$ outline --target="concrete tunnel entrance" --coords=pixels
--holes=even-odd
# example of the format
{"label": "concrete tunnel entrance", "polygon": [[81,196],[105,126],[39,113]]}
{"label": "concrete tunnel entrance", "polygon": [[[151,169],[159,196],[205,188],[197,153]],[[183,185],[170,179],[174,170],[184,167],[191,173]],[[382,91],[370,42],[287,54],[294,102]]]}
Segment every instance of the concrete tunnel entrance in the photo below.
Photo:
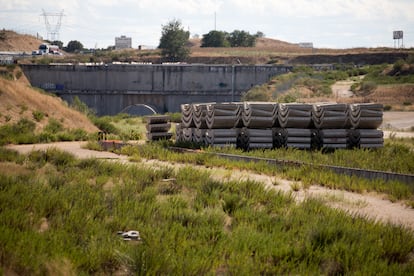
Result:
{"label": "concrete tunnel entrance", "polygon": [[153,115],[159,113],[155,110],[157,109],[146,104],[134,104],[129,106],[128,106],[121,110],[119,113],[123,113],[131,115],[140,116]]}

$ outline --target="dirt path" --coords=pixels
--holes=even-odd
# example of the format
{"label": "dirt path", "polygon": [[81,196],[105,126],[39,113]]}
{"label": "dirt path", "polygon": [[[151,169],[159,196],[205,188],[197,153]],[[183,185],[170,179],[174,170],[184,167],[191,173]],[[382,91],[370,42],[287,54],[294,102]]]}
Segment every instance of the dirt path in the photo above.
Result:
{"label": "dirt path", "polygon": [[[311,198],[319,198],[329,206],[357,215],[374,220],[392,224],[401,225],[414,230],[414,209],[408,207],[399,202],[394,203],[387,200],[383,196],[374,193],[368,194],[359,194],[348,192],[341,190],[334,190],[314,185],[306,189],[301,188],[297,191],[297,187],[301,187],[301,183],[270,176],[252,173],[247,171],[229,170],[218,168],[209,168],[202,166],[195,166],[198,168],[210,172],[211,177],[221,181],[226,180],[252,180],[256,182],[261,183],[268,189],[275,189],[290,194],[299,202]],[[86,142],[62,142],[58,143],[29,145],[13,145],[8,147],[24,154],[34,150],[45,150],[48,148],[56,148],[70,152],[79,158],[94,158],[117,161],[124,163],[128,163],[128,157],[109,152],[103,152],[84,149],[82,147]],[[174,164],[167,162],[156,160],[142,160],[143,164],[150,167],[168,167],[179,168],[187,166],[182,164]]]}
{"label": "dirt path", "polygon": [[336,99],[341,98],[349,98],[353,96],[354,94],[350,89],[353,83],[354,85],[355,81],[350,80],[346,80],[344,81],[338,81],[331,86],[332,92]]}
{"label": "dirt path", "polygon": [[[404,112],[392,111],[388,111],[383,113],[383,122],[380,128],[384,130],[384,138],[396,137],[401,138],[409,138],[414,137],[414,112]],[[352,80],[346,80],[344,81],[338,81],[331,86],[334,95],[336,100],[343,98],[349,98],[355,95],[351,90],[351,86],[356,82]]]}

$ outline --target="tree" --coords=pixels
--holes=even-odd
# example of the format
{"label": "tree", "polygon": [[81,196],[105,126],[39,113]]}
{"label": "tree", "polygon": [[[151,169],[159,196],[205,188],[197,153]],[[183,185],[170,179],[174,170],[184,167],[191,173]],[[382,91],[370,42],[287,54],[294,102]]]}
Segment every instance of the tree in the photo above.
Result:
{"label": "tree", "polygon": [[201,47],[229,47],[230,45],[229,41],[227,40],[228,34],[227,32],[213,30],[206,34],[204,34],[201,43]]}
{"label": "tree", "polygon": [[264,38],[265,36],[265,34],[263,32],[259,31],[257,31],[257,33],[255,35],[256,38]]}
{"label": "tree", "polygon": [[235,30],[229,35],[229,40],[231,47],[254,47],[256,43],[256,36],[254,35],[249,35],[251,34],[245,31]]}
{"label": "tree", "polygon": [[162,49],[161,55],[168,61],[176,62],[185,60],[189,56],[190,52],[189,48],[186,45],[188,41],[190,34],[189,32],[184,30],[181,25],[180,21],[175,19],[170,21],[167,25],[162,25],[162,34],[158,48]]}
{"label": "tree", "polygon": [[68,52],[74,52],[79,51],[83,49],[83,46],[81,42],[80,44],[80,42],[76,40],[73,40],[69,42],[65,50]]}
{"label": "tree", "polygon": [[54,40],[56,41],[52,41],[51,44],[51,45],[55,45],[59,47],[59,49],[63,49],[63,42],[58,40]]}

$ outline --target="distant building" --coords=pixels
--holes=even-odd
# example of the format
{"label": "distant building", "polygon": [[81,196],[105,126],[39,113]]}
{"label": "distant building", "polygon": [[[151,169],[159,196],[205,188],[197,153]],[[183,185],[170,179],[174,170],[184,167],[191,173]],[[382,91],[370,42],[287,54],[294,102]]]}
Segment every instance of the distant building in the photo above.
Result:
{"label": "distant building", "polygon": [[302,43],[298,43],[298,46],[302,48],[313,48],[313,43],[311,42],[300,42]]}
{"label": "distant building", "polygon": [[127,49],[132,48],[132,41],[131,37],[127,37],[123,35],[120,37],[115,37],[115,50],[123,49]]}

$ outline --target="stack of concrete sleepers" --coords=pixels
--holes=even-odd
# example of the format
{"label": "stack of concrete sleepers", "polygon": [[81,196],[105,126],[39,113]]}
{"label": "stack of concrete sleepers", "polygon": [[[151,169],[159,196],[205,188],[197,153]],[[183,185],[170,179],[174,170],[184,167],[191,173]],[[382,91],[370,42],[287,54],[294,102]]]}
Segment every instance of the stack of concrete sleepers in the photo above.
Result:
{"label": "stack of concrete sleepers", "polygon": [[182,128],[190,128],[195,127],[195,125],[193,119],[193,105],[191,104],[182,104],[181,107],[181,122]]}
{"label": "stack of concrete sleepers", "polygon": [[193,104],[192,110],[193,116],[192,114],[195,127],[201,129],[207,129],[207,120],[206,122],[207,116],[207,106],[215,103],[200,103],[198,104]]}
{"label": "stack of concrete sleepers", "polygon": [[354,129],[349,131],[349,138],[351,147],[366,148],[376,148],[383,147],[384,142],[383,135],[383,131],[376,129],[382,124],[383,116],[383,104],[363,103],[360,104],[352,104],[349,106],[350,112],[350,116],[349,116],[352,129]]}
{"label": "stack of concrete sleepers", "polygon": [[165,115],[156,115],[152,116],[145,116],[147,133],[146,133],[148,141],[154,141],[164,139],[169,139],[172,137],[172,133],[169,132],[170,128],[171,128],[170,117]]}
{"label": "stack of concrete sleepers", "polygon": [[240,126],[242,122],[241,117],[243,103],[216,103],[214,104],[207,104],[207,109],[206,124],[209,129],[225,129],[232,128]]}
{"label": "stack of concrete sleepers", "polygon": [[185,142],[194,142],[194,135],[193,135],[195,128],[183,128],[182,131],[182,141]]}
{"label": "stack of concrete sleepers", "polygon": [[325,103],[323,104],[317,104],[313,105],[312,114],[312,119],[314,126],[318,129],[342,129],[346,127],[348,123],[348,104],[335,104]]}
{"label": "stack of concrete sleepers", "polygon": [[242,115],[243,128],[241,130],[238,139],[238,147],[245,149],[245,150],[263,148],[263,149],[268,148],[269,149],[273,148],[273,141],[272,128],[276,125],[278,125],[277,116],[278,104],[269,102],[245,102],[243,106]]}
{"label": "stack of concrete sleepers", "polygon": [[198,144],[202,145],[206,145],[206,133],[208,129],[193,128],[193,136],[192,141]]}
{"label": "stack of concrete sleepers", "polygon": [[244,126],[248,128],[259,129],[270,128],[274,127],[276,122],[278,122],[277,119],[278,103],[250,102],[245,102],[243,107],[242,118]]}
{"label": "stack of concrete sleepers", "polygon": [[236,147],[237,143],[237,138],[239,134],[239,127],[242,122],[241,116],[242,110],[242,103],[215,103],[211,104],[207,104],[206,108],[207,108],[206,124],[208,128],[205,133],[205,141],[207,145],[214,146],[232,146]]}
{"label": "stack of concrete sleepers", "polygon": [[227,146],[231,146],[236,147],[237,145],[237,138],[239,135],[240,129],[238,128],[229,128],[227,129],[208,129],[205,134],[205,142],[207,145],[214,146],[222,147]]}
{"label": "stack of concrete sleepers", "polygon": [[184,137],[182,125],[181,123],[177,123],[176,126],[176,142],[184,142]]}
{"label": "stack of concrete sleepers", "polygon": [[[307,104],[291,103],[280,103],[277,116],[280,127],[285,129],[273,137],[284,142],[286,147],[291,147],[303,149],[311,149],[311,132],[310,128],[312,124],[312,105]],[[281,143],[276,141],[277,144]],[[281,136],[278,139],[277,136]]]}
{"label": "stack of concrete sleepers", "polygon": [[196,128],[194,130],[194,142],[200,144],[206,144],[205,134],[208,128],[207,125],[207,105],[211,104],[215,104],[213,103],[199,103],[197,104],[193,104],[193,120]]}
{"label": "stack of concrete sleepers", "polygon": [[273,148],[273,133],[271,128],[263,129],[242,128],[240,131],[237,142],[237,147],[247,150],[254,149],[269,149]]}
{"label": "stack of concrete sleepers", "polygon": [[358,129],[359,133],[360,140],[359,141],[359,147],[362,148],[376,148],[383,147],[384,144],[383,131],[376,129]]}
{"label": "stack of concrete sleepers", "polygon": [[299,128],[286,128],[284,132],[284,135],[286,135],[285,142],[286,140],[286,147],[296,148],[301,149],[311,149],[312,145],[312,131],[311,129]]}
{"label": "stack of concrete sleepers", "polygon": [[285,128],[273,128],[272,130],[273,146],[274,148],[278,148],[287,147],[287,132]]}
{"label": "stack of concrete sleepers", "polygon": [[194,119],[194,115],[193,104],[182,104],[181,107],[181,123],[176,125],[176,138],[178,142],[194,142],[195,123]]}
{"label": "stack of concrete sleepers", "polygon": [[383,131],[382,131],[378,129],[350,129],[348,135],[349,135],[349,139],[350,147],[365,148],[378,148],[383,147],[384,144]]}
{"label": "stack of concrete sleepers", "polygon": [[278,111],[278,116],[277,116],[279,124],[282,128],[310,128],[312,121],[311,111],[312,113],[312,105],[308,104],[290,103],[280,103]]}
{"label": "stack of concrete sleepers", "polygon": [[361,103],[359,104],[349,104],[349,117],[352,128],[357,129],[375,129],[379,127],[382,123],[383,117],[383,104],[365,103]]}
{"label": "stack of concrete sleepers", "polygon": [[324,103],[321,104],[314,104],[312,111],[312,117],[313,125],[317,130],[315,133],[313,146],[316,148],[324,148],[339,149],[348,147],[348,131],[345,129],[349,126],[348,111],[348,104]]}
{"label": "stack of concrete sleepers", "polygon": [[316,149],[317,148],[338,149],[346,149],[348,146],[348,130],[343,128],[339,129],[322,129],[317,131],[318,138],[318,142],[313,144]]}
{"label": "stack of concrete sleepers", "polygon": [[372,104],[355,104],[351,105],[326,103],[322,104],[274,103],[249,102],[243,103],[229,103],[203,103],[182,105],[182,121],[177,130],[177,141],[185,141],[214,146],[230,145],[245,149],[291,147],[302,149],[323,148],[371,147],[375,148],[383,145],[383,132],[376,129],[382,123],[382,105]]}

